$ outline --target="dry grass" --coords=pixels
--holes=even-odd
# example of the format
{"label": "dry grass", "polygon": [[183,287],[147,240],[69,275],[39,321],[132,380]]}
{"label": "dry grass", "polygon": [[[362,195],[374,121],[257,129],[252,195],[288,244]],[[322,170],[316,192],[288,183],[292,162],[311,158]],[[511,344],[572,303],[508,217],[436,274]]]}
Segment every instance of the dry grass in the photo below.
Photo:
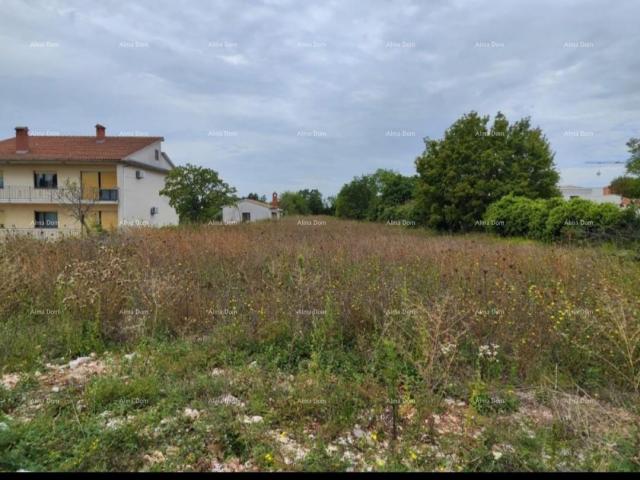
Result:
{"label": "dry grass", "polygon": [[[0,313],[2,333],[0,360],[7,365],[65,355],[81,354],[111,344],[132,344],[150,336],[166,335],[193,338],[216,336],[229,347],[261,349],[270,344],[282,349],[291,364],[311,358],[314,351],[341,351],[372,362],[382,339],[392,341],[403,370],[419,376],[431,390],[445,388],[453,373],[459,378],[471,378],[479,368],[485,379],[493,377],[517,383],[556,375],[557,365],[560,381],[575,383],[588,390],[609,389],[638,393],[640,386],[640,265],[593,249],[564,247],[501,240],[486,236],[435,236],[398,227],[325,219],[326,225],[299,225],[295,217],[283,221],[244,225],[154,230],[140,229],[101,238],[69,239],[50,244],[21,238],[0,245]],[[500,366],[482,366],[477,356],[479,346],[492,344],[500,345]]]}

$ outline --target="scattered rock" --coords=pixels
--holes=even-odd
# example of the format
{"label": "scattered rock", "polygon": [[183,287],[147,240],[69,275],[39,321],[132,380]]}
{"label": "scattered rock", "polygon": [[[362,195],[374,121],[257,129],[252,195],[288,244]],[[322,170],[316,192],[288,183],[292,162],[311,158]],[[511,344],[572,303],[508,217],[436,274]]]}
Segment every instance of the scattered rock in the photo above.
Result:
{"label": "scattered rock", "polygon": [[241,463],[238,459],[234,457],[227,460],[223,462],[216,460],[212,460],[211,465],[211,472],[240,472],[250,470],[252,470],[252,466],[249,462]]}
{"label": "scattered rock", "polygon": [[154,451],[149,454],[145,454],[143,457],[144,462],[149,466],[152,466],[161,463],[165,462],[165,458],[164,454],[160,451],[156,450],[157,451]]}
{"label": "scattered rock", "polygon": [[124,423],[124,419],[116,417],[116,418],[109,419],[106,424],[106,428],[110,430],[114,430],[120,427]]}
{"label": "scattered rock", "polygon": [[307,454],[309,450],[298,443],[293,439],[287,436],[286,432],[271,432],[271,434],[281,445],[281,453],[285,464],[290,465],[295,462],[303,460]]}
{"label": "scattered rock", "polygon": [[263,417],[258,415],[250,416],[250,417],[245,415],[242,420],[243,423],[247,424],[251,424],[260,423],[263,421]]}
{"label": "scattered rock", "polygon": [[338,448],[336,445],[330,444],[326,447],[326,450],[327,454],[333,454],[338,452]]}
{"label": "scattered rock", "polygon": [[211,376],[221,376],[225,374],[225,372],[223,369],[219,368],[214,368],[211,372]]}
{"label": "scattered rock", "polygon": [[183,414],[185,417],[193,421],[197,420],[200,416],[200,412],[198,410],[189,408],[188,407],[184,410]]}
{"label": "scattered rock", "polygon": [[352,432],[354,437],[357,439],[360,439],[364,437],[366,433],[365,431],[361,429],[358,425],[356,425]]}
{"label": "scattered rock", "polygon": [[8,390],[12,390],[17,384],[20,380],[20,375],[16,373],[9,373],[11,374],[6,374],[2,376],[2,378],[0,382],[4,388]]}
{"label": "scattered rock", "polygon": [[79,357],[73,360],[72,360],[68,363],[68,367],[71,369],[75,369],[82,365],[87,363],[91,361],[93,357],[89,356],[84,356],[86,357]]}
{"label": "scattered rock", "polygon": [[136,356],[137,358],[137,353],[135,352],[127,354],[126,353],[123,357],[124,359],[128,361],[132,361]]}

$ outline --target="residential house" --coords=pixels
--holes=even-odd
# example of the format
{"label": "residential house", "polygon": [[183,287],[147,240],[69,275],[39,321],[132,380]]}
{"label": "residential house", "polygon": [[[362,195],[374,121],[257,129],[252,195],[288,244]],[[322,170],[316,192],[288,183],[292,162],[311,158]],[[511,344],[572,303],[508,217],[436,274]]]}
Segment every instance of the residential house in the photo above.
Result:
{"label": "residential house", "polygon": [[632,202],[630,200],[619,195],[612,194],[609,187],[594,187],[560,186],[559,188],[562,195],[566,200],[574,198],[581,198],[599,203],[611,203],[623,207],[628,205]]}
{"label": "residential house", "polygon": [[278,204],[278,198],[277,193],[273,192],[271,204],[251,199],[241,199],[234,204],[223,207],[222,212],[223,223],[227,224],[231,224],[243,222],[251,222],[261,220],[276,219],[280,219],[283,213]]}
{"label": "residential house", "polygon": [[[16,127],[16,137],[0,141],[0,233],[15,232],[44,237],[55,237],[62,233],[80,233],[80,222],[74,217],[71,205],[75,201],[88,205],[87,222],[107,230],[128,225],[146,225],[157,226],[178,224],[178,216],[165,197],[159,194],[167,174],[174,166],[162,147],[163,137],[121,136],[107,136],[105,126],[96,125],[96,136],[30,136],[28,127]],[[80,195],[70,196],[75,188],[64,188],[73,185]]]}

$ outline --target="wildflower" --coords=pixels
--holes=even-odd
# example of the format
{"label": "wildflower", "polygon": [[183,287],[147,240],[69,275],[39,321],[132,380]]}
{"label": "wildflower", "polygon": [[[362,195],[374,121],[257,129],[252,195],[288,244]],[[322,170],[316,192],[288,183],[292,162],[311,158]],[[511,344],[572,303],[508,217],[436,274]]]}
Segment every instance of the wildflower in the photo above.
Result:
{"label": "wildflower", "polygon": [[377,434],[376,432],[372,432],[370,435],[371,438],[374,442],[377,441]]}
{"label": "wildflower", "polygon": [[266,453],[264,456],[264,458],[265,462],[270,463],[272,463],[274,459],[272,453]]}

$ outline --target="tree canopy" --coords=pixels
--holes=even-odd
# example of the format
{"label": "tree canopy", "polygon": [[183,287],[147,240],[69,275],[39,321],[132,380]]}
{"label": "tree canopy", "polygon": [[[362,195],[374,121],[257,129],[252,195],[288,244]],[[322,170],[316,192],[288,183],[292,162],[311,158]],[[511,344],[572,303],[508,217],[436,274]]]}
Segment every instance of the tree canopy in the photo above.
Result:
{"label": "tree canopy", "polygon": [[640,138],[631,138],[626,144],[629,150],[630,156],[626,164],[626,175],[618,177],[611,182],[611,190],[615,193],[631,199],[640,199]]}
{"label": "tree canopy", "polygon": [[534,199],[554,197],[559,194],[556,186],[559,176],[553,165],[554,155],[546,138],[540,129],[531,127],[529,117],[510,124],[504,114],[498,112],[490,126],[490,116],[481,116],[471,111],[449,126],[442,140],[425,139],[425,152],[415,160],[419,177],[416,197],[417,211],[420,219],[431,227],[450,230],[469,230],[480,227],[483,215],[490,204],[509,193]]}
{"label": "tree canopy", "polygon": [[315,215],[330,214],[330,206],[325,204],[321,192],[317,189],[304,189],[296,192],[290,191],[284,192],[280,197],[279,203],[281,208],[289,215]]}
{"label": "tree canopy", "polygon": [[335,203],[337,216],[356,219],[379,220],[391,218],[398,215],[398,208],[407,204],[413,199],[416,185],[416,177],[408,177],[391,170],[379,169],[375,173],[355,178],[343,186],[338,195]]}
{"label": "tree canopy", "polygon": [[170,171],[165,180],[165,186],[160,193],[168,197],[170,205],[175,209],[179,216],[181,223],[200,223],[220,218],[222,206],[235,200],[236,189],[230,186],[221,179],[216,171],[208,168],[188,164],[177,167]]}

